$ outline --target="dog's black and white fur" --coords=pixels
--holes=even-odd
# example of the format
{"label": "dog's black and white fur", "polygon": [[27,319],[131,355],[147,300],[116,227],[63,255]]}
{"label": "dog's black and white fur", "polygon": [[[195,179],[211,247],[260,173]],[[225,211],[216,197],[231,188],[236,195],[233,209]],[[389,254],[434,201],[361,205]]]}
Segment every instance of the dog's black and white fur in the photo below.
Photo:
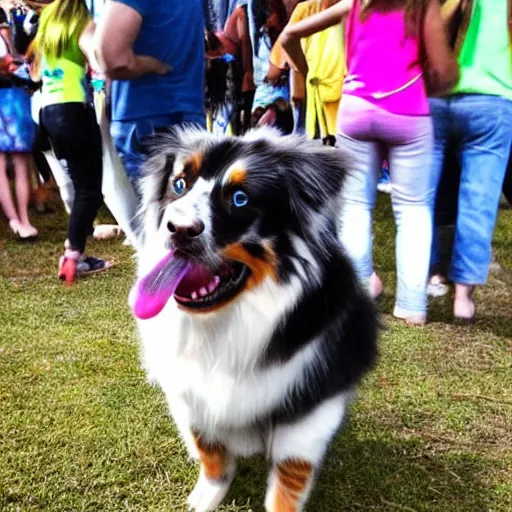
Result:
{"label": "dog's black and white fur", "polygon": [[252,131],[242,138],[217,138],[205,132],[186,129],[162,138],[148,163],[143,184],[143,243],[138,255],[140,276],[148,272],[171,248],[213,270],[231,268],[213,297],[188,290],[186,300],[175,295],[156,318],[137,321],[142,339],[142,361],[150,379],[159,384],[166,395],[172,415],[192,456],[199,458],[201,465],[199,480],[187,503],[196,512],[215,510],[225,496],[235,473],[236,459],[264,451],[272,463],[265,506],[268,512],[297,512],[302,510],[327,448],[341,424],[354,389],[376,358],[377,319],[373,304],[359,283],[339,242],[334,221],[344,170],[335,149],[321,147],[303,137],[282,137],[268,129]]}

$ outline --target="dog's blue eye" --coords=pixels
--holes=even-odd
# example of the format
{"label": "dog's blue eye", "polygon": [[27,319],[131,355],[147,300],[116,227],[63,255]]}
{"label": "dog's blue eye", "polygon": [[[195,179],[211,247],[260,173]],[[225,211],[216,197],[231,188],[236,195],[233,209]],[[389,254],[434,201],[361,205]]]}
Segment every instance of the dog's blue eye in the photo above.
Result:
{"label": "dog's blue eye", "polygon": [[187,186],[184,178],[179,178],[174,181],[172,185],[174,193],[178,195],[182,195],[185,190]]}
{"label": "dog's blue eye", "polygon": [[239,208],[243,207],[247,205],[249,200],[248,195],[244,192],[240,190],[237,190],[233,195],[233,203],[235,207]]}

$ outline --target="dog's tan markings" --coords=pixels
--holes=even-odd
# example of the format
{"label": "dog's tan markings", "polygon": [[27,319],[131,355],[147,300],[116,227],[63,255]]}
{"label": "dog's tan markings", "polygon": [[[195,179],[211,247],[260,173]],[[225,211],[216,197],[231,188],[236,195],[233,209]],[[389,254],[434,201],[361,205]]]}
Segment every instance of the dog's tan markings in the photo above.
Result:
{"label": "dog's tan markings", "polygon": [[226,468],[227,450],[221,443],[212,443],[208,442],[199,434],[194,434],[195,442],[199,452],[200,461],[206,477],[213,480],[220,480],[224,478],[226,473]]}
{"label": "dog's tan markings", "polygon": [[187,158],[184,164],[184,172],[191,175],[190,177],[194,180],[196,179],[199,173],[203,163],[203,155],[199,152],[195,152]]}
{"label": "dog's tan markings", "polygon": [[185,180],[187,188],[190,189],[194,184],[199,176],[203,159],[202,153],[196,152],[187,158],[183,163],[181,171],[171,176],[170,181],[173,182],[181,178]]}
{"label": "dog's tan markings", "polygon": [[269,243],[263,243],[263,246],[265,254],[263,258],[256,257],[249,253],[242,243],[234,243],[226,247],[223,251],[224,256],[232,260],[238,261],[246,265],[251,271],[251,275],[246,284],[246,289],[250,289],[261,283],[266,277],[270,277],[272,280],[277,281],[277,257]]}
{"label": "dog's tan markings", "polygon": [[274,497],[274,502],[272,512],[297,512],[299,509],[299,505],[302,496],[305,491],[312,476],[313,470],[312,464],[306,461],[293,459],[289,459],[279,463],[276,467],[276,491]]}
{"label": "dog's tan markings", "polygon": [[233,185],[238,185],[240,186],[244,184],[247,174],[247,170],[242,168],[238,168],[230,172],[228,180],[228,184]]}

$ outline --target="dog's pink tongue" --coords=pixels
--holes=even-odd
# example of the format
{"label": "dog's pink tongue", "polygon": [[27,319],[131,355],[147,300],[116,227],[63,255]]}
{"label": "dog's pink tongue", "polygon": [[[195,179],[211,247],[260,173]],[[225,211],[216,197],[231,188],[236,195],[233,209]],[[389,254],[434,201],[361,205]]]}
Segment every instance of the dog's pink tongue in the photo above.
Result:
{"label": "dog's pink tongue", "polygon": [[159,314],[175,291],[181,280],[189,268],[189,263],[181,258],[174,256],[174,252],[169,252],[155,267],[150,273],[139,279],[132,290],[133,298],[133,311],[135,316],[140,319],[149,319],[154,317]]}

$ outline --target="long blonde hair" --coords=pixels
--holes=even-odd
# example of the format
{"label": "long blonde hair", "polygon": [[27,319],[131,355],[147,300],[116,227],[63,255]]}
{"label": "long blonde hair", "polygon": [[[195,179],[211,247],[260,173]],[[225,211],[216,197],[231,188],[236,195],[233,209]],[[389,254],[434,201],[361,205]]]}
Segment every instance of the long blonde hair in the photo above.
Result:
{"label": "long blonde hair", "polygon": [[38,30],[34,42],[35,51],[40,55],[44,55],[50,61],[61,56],[80,36],[85,28],[89,20],[89,13],[84,0],[54,0],[51,4],[44,8],[40,17]]}

